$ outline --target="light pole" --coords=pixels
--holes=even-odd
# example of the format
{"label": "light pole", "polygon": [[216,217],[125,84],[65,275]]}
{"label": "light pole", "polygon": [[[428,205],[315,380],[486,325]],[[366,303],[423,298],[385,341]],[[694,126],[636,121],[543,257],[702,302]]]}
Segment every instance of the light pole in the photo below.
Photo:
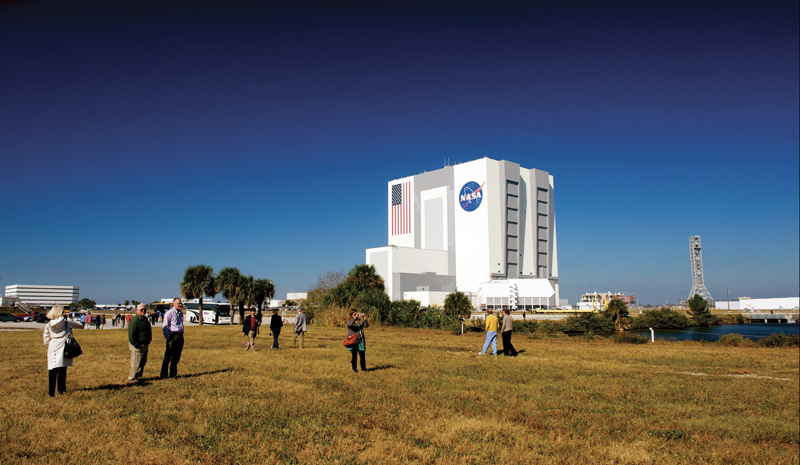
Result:
{"label": "light pole", "polygon": [[728,312],[730,315],[730,303],[729,294],[729,290],[731,287],[732,286],[727,286],[726,289],[726,296],[727,300]]}

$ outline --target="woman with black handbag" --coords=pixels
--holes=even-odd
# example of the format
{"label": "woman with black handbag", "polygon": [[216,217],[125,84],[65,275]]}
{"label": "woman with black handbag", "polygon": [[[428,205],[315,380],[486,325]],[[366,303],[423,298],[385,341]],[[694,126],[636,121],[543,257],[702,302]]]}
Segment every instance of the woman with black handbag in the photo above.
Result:
{"label": "woman with black handbag", "polygon": [[48,393],[50,397],[54,397],[56,388],[61,395],[66,391],[66,377],[67,367],[72,365],[72,358],[64,358],[64,351],[68,341],[72,336],[71,330],[83,328],[82,324],[68,320],[63,316],[64,308],[62,305],[54,305],[52,309],[48,312],[47,317],[50,321],[46,325],[43,332],[43,339],[44,345],[48,348],[47,353],[49,380],[49,386]]}

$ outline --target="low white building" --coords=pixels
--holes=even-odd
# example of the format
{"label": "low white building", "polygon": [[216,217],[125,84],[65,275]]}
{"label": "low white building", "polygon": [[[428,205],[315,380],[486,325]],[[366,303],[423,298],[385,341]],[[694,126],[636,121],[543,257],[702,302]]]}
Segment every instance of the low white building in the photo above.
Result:
{"label": "low white building", "polygon": [[10,307],[15,305],[15,304],[20,302],[20,299],[16,297],[7,297],[3,296],[5,297],[0,297],[0,306],[3,307]]}
{"label": "low white building", "polygon": [[5,287],[5,297],[17,297],[22,304],[51,305],[57,304],[68,305],[79,301],[79,287],[75,286],[37,285],[14,284]]}
{"label": "low white building", "polygon": [[483,283],[478,293],[478,299],[481,307],[495,309],[507,308],[513,310],[531,310],[539,308],[547,308],[551,299],[556,293],[549,279],[529,278],[527,279],[519,279],[497,280]]}
{"label": "low white building", "polygon": [[784,298],[762,298],[760,299],[744,298],[728,301],[715,301],[715,309],[728,310],[726,309],[735,310],[747,311],[776,310],[784,311],[787,310],[796,310],[800,309],[800,297],[788,297]]}

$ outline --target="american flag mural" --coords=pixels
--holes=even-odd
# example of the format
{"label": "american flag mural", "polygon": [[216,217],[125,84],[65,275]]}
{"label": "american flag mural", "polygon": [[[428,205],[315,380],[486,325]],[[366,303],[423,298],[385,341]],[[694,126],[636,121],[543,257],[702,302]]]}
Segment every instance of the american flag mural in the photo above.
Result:
{"label": "american flag mural", "polygon": [[410,182],[404,182],[393,185],[391,189],[392,202],[391,215],[391,226],[392,236],[411,233],[411,207]]}

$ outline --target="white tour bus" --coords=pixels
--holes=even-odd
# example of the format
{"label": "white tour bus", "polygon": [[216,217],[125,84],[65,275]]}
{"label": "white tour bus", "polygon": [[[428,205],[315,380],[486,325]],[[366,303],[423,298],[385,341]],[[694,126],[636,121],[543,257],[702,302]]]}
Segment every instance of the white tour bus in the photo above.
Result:
{"label": "white tour bus", "polygon": [[[203,303],[203,320],[204,324],[230,324],[231,320],[230,305],[229,303],[204,302]],[[199,303],[193,300],[186,302],[186,314],[185,318],[192,323],[197,323],[199,319]]]}

